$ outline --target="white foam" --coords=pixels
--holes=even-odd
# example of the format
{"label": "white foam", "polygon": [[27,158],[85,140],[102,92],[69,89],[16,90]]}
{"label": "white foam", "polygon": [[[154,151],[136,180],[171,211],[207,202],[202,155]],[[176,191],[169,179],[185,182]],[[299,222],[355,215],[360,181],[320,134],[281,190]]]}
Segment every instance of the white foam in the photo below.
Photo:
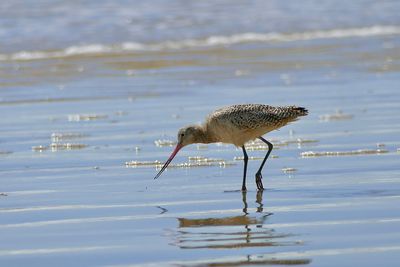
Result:
{"label": "white foam", "polygon": [[63,50],[55,51],[22,51],[11,54],[0,54],[0,61],[13,60],[17,61],[43,59],[68,57],[80,55],[86,55],[107,54],[137,51],[154,51],[175,50],[193,48],[223,46],[227,46],[241,43],[254,42],[287,42],[311,40],[322,39],[340,38],[361,37],[388,35],[396,35],[400,34],[400,26],[384,25],[386,26],[375,26],[358,28],[338,29],[324,30],[293,33],[277,33],[273,32],[269,33],[244,33],[225,36],[221,35],[208,37],[203,39],[189,39],[173,41],[167,41],[156,43],[125,42],[120,44],[112,45],[94,44],[68,47]]}
{"label": "white foam", "polygon": [[90,44],[92,45],[80,46],[73,46],[69,47],[64,50],[65,55],[69,55],[74,56],[74,55],[95,54],[107,52],[112,52],[114,51],[113,47],[99,44]]}

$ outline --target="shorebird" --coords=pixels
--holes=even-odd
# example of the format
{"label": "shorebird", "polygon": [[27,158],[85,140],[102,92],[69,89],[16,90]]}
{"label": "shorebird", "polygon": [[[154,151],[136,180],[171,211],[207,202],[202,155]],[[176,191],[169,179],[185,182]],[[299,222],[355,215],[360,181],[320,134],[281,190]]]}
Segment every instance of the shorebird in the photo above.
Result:
{"label": "shorebird", "polygon": [[245,147],[245,143],[257,138],[267,144],[268,150],[255,176],[256,185],[258,190],[263,190],[262,176],[261,172],[273,148],[273,144],[262,137],[266,133],[280,128],[289,123],[297,120],[299,116],[305,116],[309,113],[304,107],[290,106],[275,107],[262,104],[242,104],[240,105],[234,105],[221,108],[208,115],[205,122],[200,125],[190,125],[179,129],[177,137],[178,141],[176,147],[168,159],[154,179],[157,179],[170,163],[179,151],[185,146],[196,143],[206,143],[204,144],[219,142],[232,144],[242,149],[244,157],[244,167],[242,187],[242,191],[246,191],[246,179],[248,156]]}

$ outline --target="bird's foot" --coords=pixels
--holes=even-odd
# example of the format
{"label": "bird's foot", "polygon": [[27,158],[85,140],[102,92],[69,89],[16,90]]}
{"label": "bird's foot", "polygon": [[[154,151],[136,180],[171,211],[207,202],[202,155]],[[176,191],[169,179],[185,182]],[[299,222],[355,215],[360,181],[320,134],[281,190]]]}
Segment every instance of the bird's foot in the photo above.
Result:
{"label": "bird's foot", "polygon": [[247,192],[247,188],[244,186],[243,185],[241,191],[243,192]]}
{"label": "bird's foot", "polygon": [[256,173],[256,177],[255,181],[256,181],[257,188],[259,191],[263,191],[264,189],[262,181],[262,174],[260,173]]}

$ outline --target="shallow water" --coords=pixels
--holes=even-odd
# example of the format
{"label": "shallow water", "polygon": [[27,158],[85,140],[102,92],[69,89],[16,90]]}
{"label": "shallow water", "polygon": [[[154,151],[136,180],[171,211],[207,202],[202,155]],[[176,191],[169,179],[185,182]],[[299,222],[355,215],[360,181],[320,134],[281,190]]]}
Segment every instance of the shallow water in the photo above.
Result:
{"label": "shallow water", "polygon": [[[80,9],[82,24],[74,40],[72,35],[54,34],[52,26],[42,33],[48,41],[41,46],[32,41],[35,35],[27,31],[25,37],[32,42],[9,43],[1,49],[0,122],[0,266],[227,266],[276,265],[337,266],[397,266],[400,256],[400,182],[399,51],[400,33],[395,1],[369,6],[380,13],[348,16],[348,21],[340,21],[337,12],[355,14],[369,1],[357,1],[336,11],[327,0],[315,13],[318,18],[324,13],[325,20],[313,25],[313,15],[303,24],[296,23],[307,17],[309,6],[298,7],[273,4],[269,11],[278,15],[297,8],[291,24],[282,24],[283,17],[276,15],[269,26],[261,27],[254,18],[228,26],[223,18],[213,16],[211,4],[205,4],[199,13],[183,16],[187,7],[173,6],[171,18],[159,24],[189,23],[180,31],[167,31],[156,40],[154,35],[144,33],[129,35],[117,30],[112,40],[107,40],[105,31],[83,38],[86,27],[102,28],[100,22],[89,25],[85,22],[108,10],[104,6],[98,10]],[[274,105],[299,105],[309,108],[310,115],[265,137],[276,145],[264,169],[264,193],[256,192],[253,176],[266,152],[261,143],[249,143],[248,193],[240,193],[242,169],[241,150],[226,144],[193,145],[182,150],[168,170],[158,180],[153,180],[160,162],[166,160],[174,144],[177,130],[185,124],[201,122],[206,114],[218,107],[236,103],[264,103]],[[137,24],[153,25],[151,21],[162,16],[163,8],[152,10],[138,6]],[[107,19],[135,17],[125,9],[125,1],[120,1],[111,9],[117,11]],[[21,17],[31,13],[32,27],[43,27],[47,19],[36,21],[28,6],[20,7]],[[73,5],[62,2],[59,6],[34,12],[67,12]],[[232,4],[228,9],[215,8],[229,17],[228,11],[242,6]],[[6,37],[23,25],[15,24],[15,28],[0,33]],[[73,21],[68,15],[63,23],[70,25]],[[263,10],[250,9],[255,15]],[[265,7],[261,1],[254,5]]]}

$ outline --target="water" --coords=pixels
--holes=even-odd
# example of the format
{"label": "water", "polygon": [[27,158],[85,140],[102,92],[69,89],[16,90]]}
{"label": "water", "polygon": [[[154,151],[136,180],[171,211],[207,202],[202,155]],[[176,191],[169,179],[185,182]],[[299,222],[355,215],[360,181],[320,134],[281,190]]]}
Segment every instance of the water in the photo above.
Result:
{"label": "water", "polygon": [[237,34],[252,33],[270,34],[275,33],[299,33],[326,30],[334,30],[380,26],[398,26],[399,20],[398,12],[400,5],[397,1],[379,1],[358,0],[349,2],[319,1],[254,1],[250,4],[243,1],[170,1],[158,0],[149,2],[127,1],[84,1],[51,1],[13,0],[0,3],[0,30],[1,50],[4,53],[27,51],[57,50],[69,47],[88,45],[116,45],[128,42],[151,44],[169,41],[179,42],[190,39],[203,39],[215,36],[229,36]]}
{"label": "water", "polygon": [[[255,1],[251,3],[236,1],[201,2],[163,1],[140,3],[125,1],[96,2],[34,1],[13,1],[0,3],[0,128],[0,266],[71,266],[221,266],[278,265],[335,266],[397,266],[399,258],[400,147],[398,106],[400,21],[398,1],[353,1],[349,2],[323,1]],[[157,180],[152,179],[157,172],[154,162],[166,160],[173,147],[155,145],[156,140],[175,141],[177,130],[184,125],[202,121],[206,114],[218,107],[237,103],[293,104],[308,107],[310,115],[265,137],[276,145],[263,171],[265,191],[257,194],[253,176],[266,150],[248,149],[248,155],[256,159],[249,161],[247,195],[239,192],[242,172],[241,151],[230,145],[191,146],[182,150],[174,160],[175,168],[170,168]],[[213,166],[178,167],[197,156],[213,159]],[[125,162],[136,161],[138,166],[126,167]]]}

